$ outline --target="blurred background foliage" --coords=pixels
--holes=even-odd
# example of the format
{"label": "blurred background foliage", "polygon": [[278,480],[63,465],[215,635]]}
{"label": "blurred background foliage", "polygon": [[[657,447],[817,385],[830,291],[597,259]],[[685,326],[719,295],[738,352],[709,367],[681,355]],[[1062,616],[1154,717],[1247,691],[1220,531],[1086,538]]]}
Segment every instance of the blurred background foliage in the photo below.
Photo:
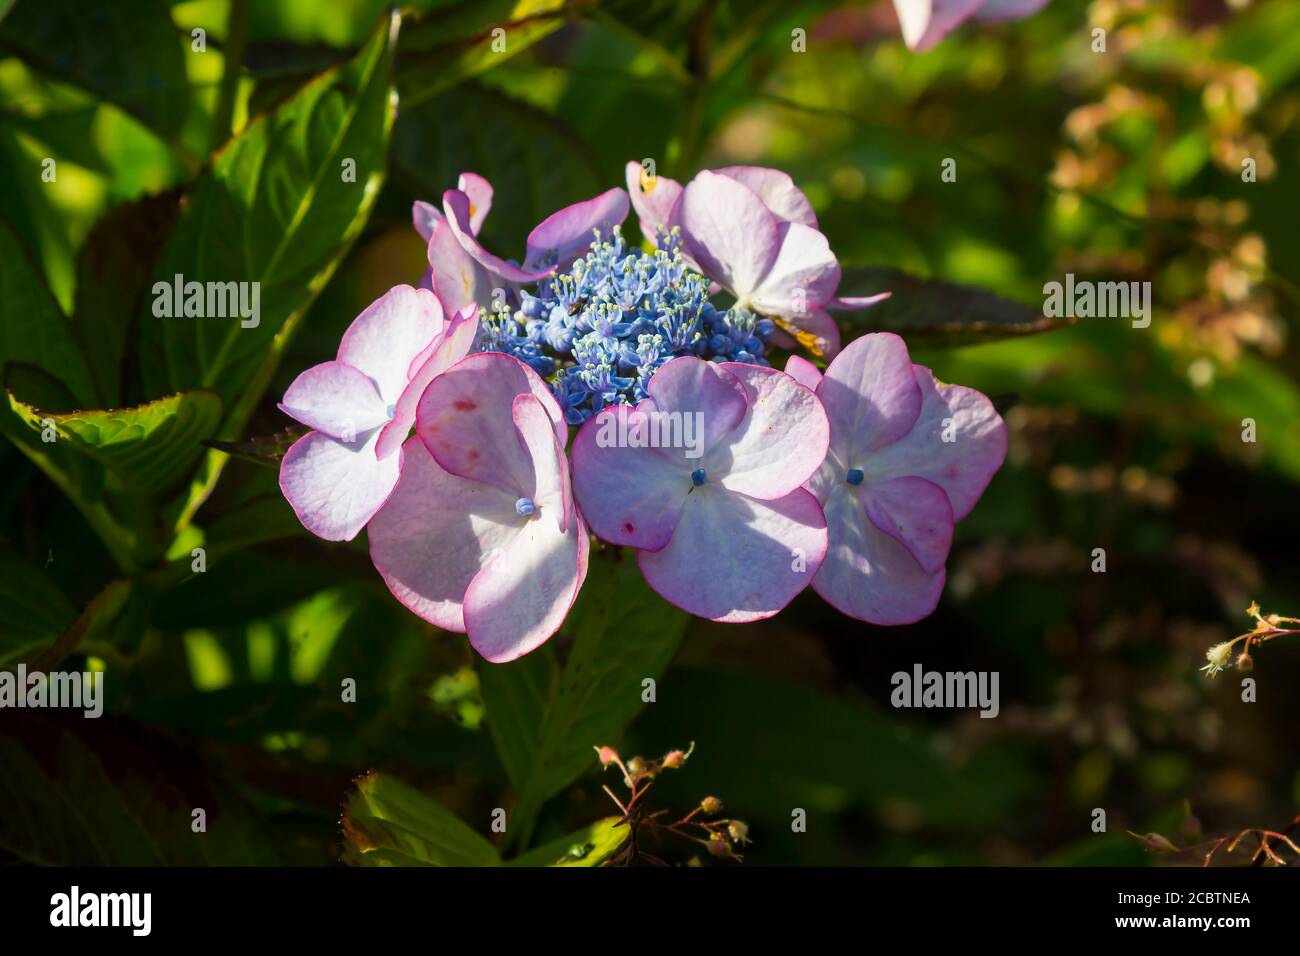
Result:
{"label": "blurred background foliage", "polygon": [[[1300,296],[1300,195],[1289,175],[1300,159],[1300,6],[1288,0],[1057,0],[1023,23],[966,26],[927,55],[908,53],[887,0],[431,0],[407,6],[394,52],[380,0],[145,0],[120,4],[25,0],[0,4],[0,289],[6,386],[18,402],[0,456],[0,663],[107,669],[107,715],[97,722],[5,710],[0,717],[0,861],[334,863],[343,855],[339,809],[355,820],[404,819],[409,793],[377,794],[369,769],[406,781],[486,837],[493,808],[531,802],[537,845],[612,813],[589,744],[652,756],[696,742],[688,767],[659,781],[654,799],[683,811],[710,792],[752,827],[748,861],[772,864],[1143,864],[1152,858],[1125,830],[1159,830],[1181,845],[1249,826],[1282,827],[1300,811],[1300,649],[1280,640],[1258,654],[1258,703],[1242,704],[1237,673],[1207,681],[1197,670],[1207,646],[1248,629],[1247,604],[1296,615],[1300,402],[1293,328]],[[1038,314],[1045,282],[1076,276],[1153,283],[1152,326],[1100,319],[1028,336],[981,336],[950,327],[942,295],[920,318],[901,301],[859,315],[850,333],[904,326],[915,360],[998,399],[1012,435],[1007,464],[956,536],[943,604],[926,622],[886,631],[841,618],[808,591],[775,619],[740,629],[681,619],[653,600],[616,619],[589,598],[576,619],[607,621],[592,659],[624,682],[659,672],[654,704],[601,710],[588,725],[555,716],[583,624],[574,623],[525,667],[491,674],[458,636],[438,633],[397,606],[370,567],[362,541],[331,547],[302,532],[259,456],[273,441],[203,454],[198,439],[247,440],[286,428],[273,400],[298,370],[330,356],[350,319],[392,284],[419,280],[425,253],[409,219],[413,199],[436,199],[463,169],[486,174],[497,193],[483,236],[494,249],[519,249],[530,226],[555,209],[623,181],[623,163],[649,157],[670,176],[734,162],[782,167],[805,189],[846,272],[845,292],[877,291],[881,267],[997,293],[1009,314]],[[199,382],[169,382],[151,357],[140,303],[157,260],[239,249],[177,210],[176,189],[220,212],[245,156],[266,151],[255,117],[300,124],[303,162],[357,102],[358,185],[320,209],[322,254],[279,276],[283,301],[250,368],[202,368],[209,391],[186,392],[188,413],[154,409],[189,481],[113,456],[90,409],[153,401]],[[891,673],[924,668],[1001,672],[1001,717],[891,709]],[[22,408],[66,413],[59,426],[90,450],[55,481],[21,422]],[[73,359],[26,345],[64,313],[90,356],[84,398]],[[276,209],[254,209],[233,235],[269,241],[278,223]],[[529,752],[501,730],[510,720],[557,737]],[[209,840],[188,832],[194,806],[209,807]],[[456,859],[496,858],[467,832]],[[388,82],[401,94],[390,133],[384,116]],[[345,82],[327,90],[312,80],[337,66]],[[1095,807],[1107,809],[1108,834],[1090,832]],[[794,807],[808,811],[807,833],[790,832]],[[543,780],[541,752],[567,766]],[[506,29],[506,53],[490,50],[493,27]],[[1106,574],[1091,573],[1094,548],[1106,549]],[[636,590],[625,561],[606,570]],[[45,158],[57,159],[57,182],[41,181]],[[939,177],[946,158],[957,160],[956,183]],[[339,700],[346,678],[358,686],[355,704]]]}

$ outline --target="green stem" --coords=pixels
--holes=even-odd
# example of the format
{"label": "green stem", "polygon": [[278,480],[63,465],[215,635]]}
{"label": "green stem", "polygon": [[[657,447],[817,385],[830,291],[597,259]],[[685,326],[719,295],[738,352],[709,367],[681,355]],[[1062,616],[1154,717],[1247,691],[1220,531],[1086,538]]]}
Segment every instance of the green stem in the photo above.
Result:
{"label": "green stem", "polygon": [[248,0],[231,0],[225,48],[225,61],[213,126],[212,145],[214,149],[220,147],[230,135],[243,57],[247,39]]}

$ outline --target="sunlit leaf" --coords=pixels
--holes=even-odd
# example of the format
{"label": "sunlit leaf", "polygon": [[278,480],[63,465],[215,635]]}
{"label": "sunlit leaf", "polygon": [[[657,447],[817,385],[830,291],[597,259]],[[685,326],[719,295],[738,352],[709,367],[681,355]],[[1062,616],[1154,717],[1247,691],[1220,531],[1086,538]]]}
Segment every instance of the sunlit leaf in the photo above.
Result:
{"label": "sunlit leaf", "polygon": [[631,832],[619,817],[610,817],[598,821],[583,829],[535,848],[504,863],[508,866],[587,867],[597,867],[606,860],[626,842]]}
{"label": "sunlit leaf", "polygon": [[24,404],[10,393],[9,405],[34,431],[43,432],[53,426],[57,442],[67,442],[69,446],[103,465],[112,480],[114,490],[144,498],[166,489],[186,473],[203,451],[202,441],[215,433],[222,416],[222,401],[210,391],[190,391],[133,408],[65,413],[46,412]]}
{"label": "sunlit leaf", "polygon": [[348,800],[344,814],[345,859],[354,865],[375,866],[489,866],[499,863],[497,851],[491,844],[440,804],[388,775],[372,772],[357,780],[357,788]]}

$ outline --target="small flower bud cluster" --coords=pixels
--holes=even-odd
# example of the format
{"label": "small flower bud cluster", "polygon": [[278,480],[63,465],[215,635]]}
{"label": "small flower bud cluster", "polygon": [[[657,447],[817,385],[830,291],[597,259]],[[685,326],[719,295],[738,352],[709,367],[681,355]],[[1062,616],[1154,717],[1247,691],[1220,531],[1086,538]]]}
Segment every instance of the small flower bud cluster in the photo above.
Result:
{"label": "small flower bud cluster", "polygon": [[708,301],[709,280],[685,266],[679,230],[661,231],[654,253],[628,247],[618,226],[608,238],[597,236],[586,256],[575,261],[568,271],[541,279],[534,292],[513,290],[498,298],[483,319],[479,343],[481,350],[506,352],[522,360],[549,381],[569,423],[578,425],[606,406],[640,402],[653,373],[671,358],[689,354],[711,360],[767,365],[764,354],[776,325],[744,308],[720,310]]}

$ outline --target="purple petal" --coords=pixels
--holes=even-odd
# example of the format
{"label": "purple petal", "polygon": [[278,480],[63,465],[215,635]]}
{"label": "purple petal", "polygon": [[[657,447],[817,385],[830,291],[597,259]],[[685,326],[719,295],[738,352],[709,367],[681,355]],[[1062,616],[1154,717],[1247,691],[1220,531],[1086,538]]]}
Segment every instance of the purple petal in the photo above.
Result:
{"label": "purple petal", "polygon": [[823,502],[829,533],[829,546],[820,569],[813,581],[814,590],[840,612],[856,619],[879,625],[897,625],[914,623],[929,615],[937,605],[945,580],[945,571],[925,572],[904,545],[877,528],[868,518],[862,504],[850,485],[838,482]]}
{"label": "purple petal", "polygon": [[669,544],[659,552],[638,551],[639,566],[648,584],[668,601],[697,616],[730,623],[741,623],[770,617],[786,606],[815,576],[825,553],[827,538],[826,522],[815,498],[801,488],[773,501],[761,501],[727,491],[718,485],[706,484],[689,495]]}
{"label": "purple petal", "polygon": [[748,397],[743,384],[733,375],[714,364],[693,356],[679,356],[666,363],[655,372],[647,388],[647,393],[653,401],[657,412],[691,417],[689,423],[681,416],[683,436],[686,428],[694,429],[690,434],[700,436],[698,447],[674,449],[674,455],[684,465],[694,457],[706,455],[721,438],[735,429],[746,413]]}
{"label": "purple petal", "polygon": [[446,313],[455,313],[468,306],[489,303],[494,285],[492,276],[462,247],[452,226],[445,221],[435,227],[427,251],[432,286]]}
{"label": "purple petal", "polygon": [[592,199],[569,206],[554,213],[532,230],[526,242],[525,270],[564,270],[587,251],[594,239],[594,230],[607,238],[615,227],[626,219],[629,207],[628,195],[623,189],[615,187]]}
{"label": "purple petal", "polygon": [[944,489],[950,499],[955,520],[961,520],[969,513],[1004,460],[1007,447],[1006,426],[988,398],[978,391],[961,386],[937,384],[931,372],[922,366],[912,366],[923,402],[919,417],[908,433],[897,441],[879,450],[868,459],[871,474],[885,476],[917,476],[928,479]]}
{"label": "purple petal", "polygon": [[1048,0],[983,0],[982,4],[974,15],[975,19],[985,21],[1012,20],[1027,17],[1046,7]]}
{"label": "purple petal", "polygon": [[854,340],[829,365],[817,393],[824,406],[830,421],[832,451],[846,468],[861,467],[866,456],[906,435],[916,422],[922,407],[922,395],[903,339],[891,333],[871,333]]}
{"label": "purple petal", "polygon": [[610,543],[657,551],[667,544],[677,524],[682,505],[693,486],[681,456],[670,454],[659,448],[630,446],[619,442],[636,433],[651,435],[649,415],[658,409],[651,400],[634,409],[624,405],[609,406],[583,424],[575,439],[572,453],[574,493],[582,513],[597,536]]}
{"label": "purple petal", "polygon": [[953,527],[952,509],[945,491],[934,483],[920,477],[901,477],[878,481],[862,486],[859,493],[869,518],[876,527],[906,547],[924,571],[933,572],[943,569],[951,546]]}
{"label": "purple petal", "polygon": [[894,5],[906,45],[915,52],[923,52],[933,47],[945,36],[977,11],[986,0],[894,0]]}
{"label": "purple petal", "polygon": [[796,223],[782,223],[778,229],[779,245],[778,253],[759,285],[749,296],[754,309],[765,314],[784,317],[798,325],[800,317],[812,309],[821,307],[832,298],[840,280],[841,270],[825,236],[815,229]]}
{"label": "purple petal", "polygon": [[413,203],[412,214],[412,219],[414,227],[427,244],[431,238],[433,230],[443,218],[441,211],[429,202],[417,200]]}
{"label": "purple petal", "polygon": [[493,196],[492,185],[483,177],[474,173],[462,173],[458,180],[458,189],[466,195],[469,201],[469,223],[472,234],[477,236],[487,215],[491,208]]}
{"label": "purple petal", "polygon": [[[531,271],[519,267],[490,253],[479,243],[472,230],[470,198],[461,190],[447,190],[443,197],[445,220],[450,227],[461,247],[481,266],[490,274],[492,281],[528,284],[541,278],[554,270]],[[431,261],[436,271],[437,265]]]}
{"label": "purple petal", "polygon": [[797,187],[791,177],[781,170],[752,166],[729,166],[712,171],[727,176],[745,185],[755,192],[773,214],[782,221],[799,223],[816,229],[818,225],[815,213],[805,194]]}
{"label": "purple petal", "polygon": [[702,170],[686,187],[681,198],[681,220],[686,248],[707,276],[717,281],[739,298],[746,301],[767,275],[780,252],[782,235],[779,221],[750,188],[729,177]]}
{"label": "purple petal", "polygon": [[533,501],[536,511],[555,523],[557,530],[563,533],[570,529],[574,509],[567,458],[554,430],[553,421],[539,399],[532,392],[515,396],[512,407],[512,418],[521,446],[531,459],[533,467],[534,485],[524,493]]}
{"label": "purple petal", "polygon": [[785,368],[785,372],[801,384],[815,392],[822,380],[822,372],[812,363],[798,355],[792,355],[788,358]]}
{"label": "purple petal", "polygon": [[464,601],[464,618],[470,643],[489,663],[509,662],[537,648],[559,629],[573,603],[585,576],[589,545],[588,533],[580,520],[567,533],[560,531],[552,521],[527,518],[505,547],[490,559],[469,585]]}
{"label": "purple petal", "polygon": [[852,311],[868,308],[891,297],[892,292],[888,291],[869,296],[851,297],[835,297],[826,303],[826,308],[843,311]]}
{"label": "purple petal", "polygon": [[678,181],[663,176],[643,177],[644,170],[641,164],[629,160],[625,168],[627,190],[638,217],[640,229],[644,237],[652,243],[656,242],[658,228],[668,230],[680,224],[680,200],[684,189]]}
{"label": "purple petal", "polygon": [[777,317],[779,324],[772,337],[772,342],[779,347],[792,349],[798,347],[806,348],[813,354],[826,360],[833,359],[840,351],[841,336],[838,324],[826,310],[818,307],[810,307],[800,316]]}

